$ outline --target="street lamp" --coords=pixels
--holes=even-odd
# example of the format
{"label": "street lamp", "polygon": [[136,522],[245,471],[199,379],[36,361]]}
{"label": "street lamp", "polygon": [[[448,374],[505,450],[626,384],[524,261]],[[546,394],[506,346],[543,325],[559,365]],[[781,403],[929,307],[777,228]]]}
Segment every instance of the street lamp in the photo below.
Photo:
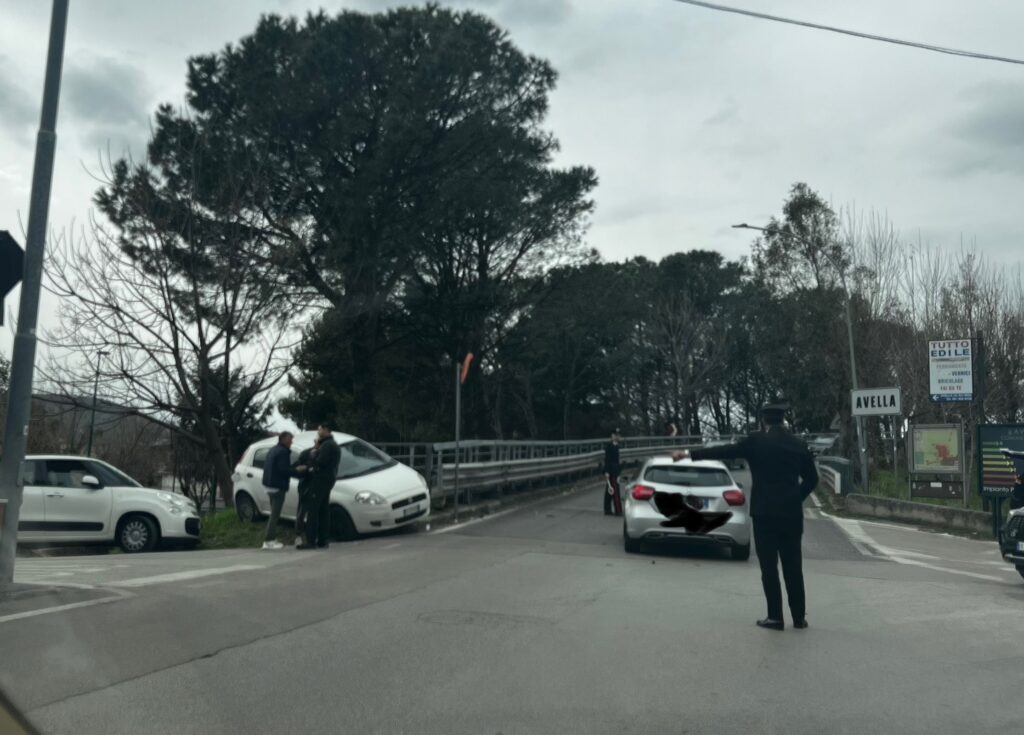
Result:
{"label": "street lamp", "polygon": [[[833,265],[839,273],[845,296],[845,319],[847,328],[849,349],[852,390],[858,390],[859,386],[857,374],[852,319],[852,298],[846,279],[845,268],[841,268],[833,261]],[[869,490],[867,454],[865,443],[865,434],[863,426],[863,417],[857,415],[856,420],[858,447],[862,475],[865,492]],[[760,227],[744,223],[731,226],[735,229],[748,229],[806,242],[799,236],[776,229]]]}
{"label": "street lamp", "polygon": [[98,384],[100,372],[100,365],[103,357],[110,354],[104,351],[99,351],[97,354],[97,359],[94,384],[94,391],[92,399],[92,407],[87,448],[86,452],[88,457],[92,457],[93,438],[95,423],[96,412],[98,393]]}

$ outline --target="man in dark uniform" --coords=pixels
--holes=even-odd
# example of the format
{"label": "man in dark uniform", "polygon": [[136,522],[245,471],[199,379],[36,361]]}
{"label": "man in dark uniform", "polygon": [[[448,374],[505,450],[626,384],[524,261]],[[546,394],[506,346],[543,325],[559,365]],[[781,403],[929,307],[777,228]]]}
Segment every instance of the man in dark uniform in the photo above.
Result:
{"label": "man in dark uniform", "polygon": [[321,425],[318,430],[319,443],[312,462],[309,492],[313,497],[307,513],[306,529],[306,542],[297,548],[303,549],[327,548],[329,544],[330,530],[330,494],[337,480],[337,474],[341,456],[340,448],[334,439],[329,426]]}
{"label": "man in dark uniform", "polygon": [[619,450],[619,432],[617,428],[612,434],[610,443],[605,446],[604,471],[607,481],[604,496],[603,506],[605,515],[611,515],[614,502],[614,514],[618,516],[622,515],[622,504],[619,485],[619,476],[621,472],[621,466]]}
{"label": "man in dark uniform", "polygon": [[[688,454],[693,460],[719,460],[742,459],[748,463],[752,477],[750,512],[752,517],[755,548],[760,563],[762,582],[767,603],[767,618],[756,621],[759,626],[774,630],[784,630],[782,595],[778,573],[778,564],[781,559],[789,605],[795,629],[807,628],[801,553],[801,540],[803,528],[803,503],[817,485],[818,476],[813,457],[805,444],[784,427],[784,418],[787,406],[783,404],[766,405],[761,411],[762,431],[751,435],[732,445],[691,450]],[[678,452],[675,458],[685,458],[687,452]]]}

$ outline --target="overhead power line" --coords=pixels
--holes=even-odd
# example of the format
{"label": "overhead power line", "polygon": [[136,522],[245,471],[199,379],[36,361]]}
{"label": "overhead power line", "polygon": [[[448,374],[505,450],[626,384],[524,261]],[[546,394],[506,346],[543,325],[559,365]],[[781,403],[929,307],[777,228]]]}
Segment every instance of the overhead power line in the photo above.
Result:
{"label": "overhead power line", "polygon": [[763,13],[697,0],[673,0],[679,3],[771,21],[831,32],[850,36],[920,49],[950,55],[1020,65],[1024,65],[1024,60],[981,53],[922,43],[872,34]]}

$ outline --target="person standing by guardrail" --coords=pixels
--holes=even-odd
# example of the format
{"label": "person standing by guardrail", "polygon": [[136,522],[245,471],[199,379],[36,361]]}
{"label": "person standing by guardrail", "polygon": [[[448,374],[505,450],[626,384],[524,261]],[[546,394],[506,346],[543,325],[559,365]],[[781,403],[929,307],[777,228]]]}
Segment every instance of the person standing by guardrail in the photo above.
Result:
{"label": "person standing by guardrail", "polygon": [[619,483],[619,478],[621,471],[619,444],[620,438],[618,428],[611,434],[611,441],[605,446],[604,472],[606,479],[606,490],[603,505],[605,515],[612,515],[612,508],[614,504],[614,515],[621,516],[623,511]]}
{"label": "person standing by guardrail", "polygon": [[801,546],[803,527],[803,503],[817,485],[818,475],[813,456],[804,442],[790,432],[785,425],[786,404],[765,405],[761,410],[762,432],[752,434],[735,444],[676,452],[674,459],[715,460],[742,459],[748,463],[752,477],[750,512],[753,523],[754,539],[768,611],[767,618],[757,621],[758,626],[774,630],[784,630],[782,594],[778,573],[780,559],[785,581],[788,600],[795,628],[807,628],[805,591],[802,570]]}
{"label": "person standing by guardrail", "polygon": [[290,459],[293,436],[290,432],[280,432],[279,441],[267,454],[264,462],[262,482],[270,502],[271,511],[267,524],[263,549],[280,549],[284,545],[276,540],[277,524],[279,520],[285,497],[289,489],[292,472]]}

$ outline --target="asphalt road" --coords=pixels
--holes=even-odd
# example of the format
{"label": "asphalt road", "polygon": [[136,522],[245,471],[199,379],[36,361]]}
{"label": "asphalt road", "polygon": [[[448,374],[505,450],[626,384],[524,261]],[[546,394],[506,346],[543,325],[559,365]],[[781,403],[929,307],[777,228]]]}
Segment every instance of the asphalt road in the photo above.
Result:
{"label": "asphalt road", "polygon": [[715,551],[624,554],[620,520],[601,515],[599,491],[586,491],[440,533],[393,536],[314,552],[200,552],[121,557],[34,560],[19,571],[23,581],[79,584],[86,605],[52,612],[0,608],[0,684],[45,733],[408,733],[412,734],[615,733],[1001,733],[1019,730],[1024,637],[1020,635],[1024,585],[989,544],[866,522],[834,521],[808,508],[805,541],[810,630],[774,633],[752,625],[764,613],[756,561],[736,562]]}

